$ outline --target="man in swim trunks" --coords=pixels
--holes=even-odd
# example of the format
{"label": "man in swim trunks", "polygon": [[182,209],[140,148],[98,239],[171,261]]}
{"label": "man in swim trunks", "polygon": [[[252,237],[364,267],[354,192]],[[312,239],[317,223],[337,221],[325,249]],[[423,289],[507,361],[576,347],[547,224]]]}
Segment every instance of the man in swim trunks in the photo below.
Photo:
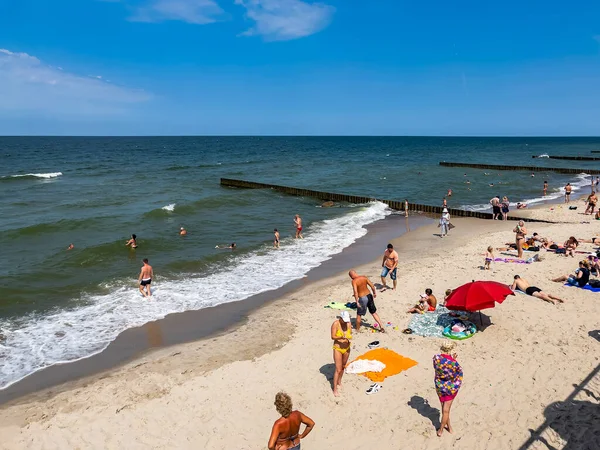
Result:
{"label": "man in swim trunks", "polygon": [[274,229],[274,248],[280,248],[280,235],[277,229]]}
{"label": "man in swim trunks", "polygon": [[498,196],[496,196],[490,200],[490,204],[492,205],[493,211],[493,220],[497,220],[501,213],[500,202],[500,200]]}
{"label": "man in swim trunks", "polygon": [[361,324],[361,318],[366,315],[367,309],[378,324],[380,332],[385,332],[384,325],[376,311],[377,311],[374,301],[375,296],[376,298],[376,289],[372,282],[365,276],[360,276],[353,270],[349,271],[349,275],[352,281],[353,293],[357,306],[356,331],[359,332]]}
{"label": "man in swim trunks", "polygon": [[296,233],[295,238],[298,239],[298,238],[303,239],[302,233],[301,233],[303,228],[302,225],[302,221],[301,217],[297,214],[296,213],[294,220],[294,221],[296,228]]}
{"label": "man in swim trunks", "polygon": [[153,268],[148,264],[148,259],[144,258],[143,261],[143,266],[140,273],[138,280],[140,282],[139,289],[144,297],[148,297],[152,295],[151,290],[151,283],[153,276]]}
{"label": "man in swim trunks", "polygon": [[386,278],[389,272],[390,277],[393,281],[393,290],[396,290],[397,284],[397,267],[399,259],[398,253],[394,249],[391,243],[387,245],[387,250],[384,252],[382,264],[381,280],[384,287],[388,288],[386,281]]}
{"label": "man in swim trunks", "polygon": [[555,300],[561,303],[565,302],[561,299],[552,295],[544,293],[542,290],[534,286],[530,286],[529,282],[518,275],[515,275],[511,288],[513,291],[517,289],[525,293],[530,296],[536,297],[550,303],[555,304]]}
{"label": "man in swim trunks", "polygon": [[567,184],[564,189],[565,191],[565,203],[569,203],[570,201],[570,196],[572,191],[572,187],[569,182]]}

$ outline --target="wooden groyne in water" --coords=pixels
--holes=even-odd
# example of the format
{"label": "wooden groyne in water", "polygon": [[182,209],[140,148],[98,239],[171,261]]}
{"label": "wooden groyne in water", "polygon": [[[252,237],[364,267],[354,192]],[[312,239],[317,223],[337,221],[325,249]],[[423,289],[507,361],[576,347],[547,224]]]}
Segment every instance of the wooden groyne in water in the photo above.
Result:
{"label": "wooden groyne in water", "polygon": [[584,173],[594,175],[600,175],[600,170],[585,168],[587,169],[575,168],[563,168],[545,167],[523,166],[496,165],[484,164],[459,163],[457,162],[440,162],[438,165],[448,167],[457,167],[496,170],[523,170],[531,172],[553,172],[567,174],[579,174]]}
{"label": "wooden groyne in water", "polygon": [[[258,189],[270,189],[290,195],[315,198],[324,201],[355,203],[366,203],[377,201],[387,204],[392,209],[400,211],[405,211],[405,206],[404,201],[399,201],[379,199],[371,197],[347,195],[343,194],[333,193],[276,185],[233,179],[221,178],[220,183],[223,186],[235,188]],[[491,213],[450,208],[447,209],[452,217],[468,217],[484,219],[492,219],[493,217]],[[442,214],[443,206],[437,206],[417,204],[409,202],[408,207],[408,211],[429,213],[434,214]],[[543,222],[552,223],[547,221],[515,217],[508,216],[508,220],[522,220],[526,222]]]}
{"label": "wooden groyne in water", "polygon": [[532,158],[538,158],[542,159],[544,158],[560,160],[571,160],[592,161],[600,161],[600,157],[596,157],[574,156],[554,156],[550,155],[550,156],[540,158],[539,156],[532,156]]}

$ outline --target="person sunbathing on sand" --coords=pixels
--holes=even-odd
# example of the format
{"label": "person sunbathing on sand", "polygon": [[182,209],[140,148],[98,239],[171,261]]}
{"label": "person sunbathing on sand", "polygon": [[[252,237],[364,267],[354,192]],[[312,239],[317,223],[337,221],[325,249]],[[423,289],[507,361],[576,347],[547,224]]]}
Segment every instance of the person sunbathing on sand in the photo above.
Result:
{"label": "person sunbathing on sand", "polygon": [[407,311],[407,313],[416,313],[423,314],[426,312],[432,312],[436,311],[437,301],[436,297],[432,294],[432,290],[428,287],[425,291],[425,294],[421,294],[421,298],[418,303],[414,307]]}
{"label": "person sunbathing on sand", "polygon": [[530,286],[529,282],[518,275],[515,275],[511,288],[514,291],[518,289],[523,292],[530,296],[538,298],[550,303],[555,304],[555,300],[563,304],[563,300],[550,294],[545,293],[540,289],[534,286]]}
{"label": "person sunbathing on sand", "polygon": [[579,268],[575,272],[575,274],[565,275],[556,278],[551,281],[558,282],[566,282],[573,286],[584,287],[588,283],[590,276],[590,266],[588,260],[583,260],[579,262]]}
{"label": "person sunbathing on sand", "polygon": [[[315,424],[313,420],[299,411],[293,409],[292,401],[289,395],[283,392],[276,393],[274,405],[281,416],[273,425],[268,444],[268,450],[300,450],[301,440],[305,438],[312,430]],[[299,433],[300,427],[303,423],[306,427],[303,432]]]}
{"label": "person sunbathing on sand", "polygon": [[564,243],[565,255],[565,256],[569,256],[569,255],[573,257],[575,256],[575,251],[579,244],[578,240],[574,237],[572,236]]}
{"label": "person sunbathing on sand", "polygon": [[583,243],[589,243],[596,244],[596,242],[600,243],[600,237],[593,237],[589,240],[581,238],[577,239],[578,242]]}

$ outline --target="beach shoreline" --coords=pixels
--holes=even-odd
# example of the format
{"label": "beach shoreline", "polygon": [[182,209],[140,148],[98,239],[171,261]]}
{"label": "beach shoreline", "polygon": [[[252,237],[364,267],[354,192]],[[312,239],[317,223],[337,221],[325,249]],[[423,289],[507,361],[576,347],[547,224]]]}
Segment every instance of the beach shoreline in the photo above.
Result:
{"label": "beach shoreline", "polygon": [[[343,398],[334,400],[328,380],[331,374],[331,347],[327,331],[337,313],[322,307],[330,300],[350,301],[350,282],[345,272],[309,284],[252,312],[245,323],[217,336],[153,351],[117,368],[52,390],[31,394],[1,407],[6,448],[20,448],[25,442],[35,447],[47,442],[69,442],[69,446],[141,448],[150,441],[155,448],[188,448],[191,441],[195,448],[264,448],[271,422],[277,418],[271,403],[276,390],[284,389],[291,394],[296,406],[315,420],[318,426],[306,441],[307,448],[327,448],[347,442],[349,432],[335,423],[351,423],[358,407],[365,432],[353,438],[354,449],[367,445],[375,438],[386,448],[399,448],[397,442],[411,442],[415,448],[445,448],[448,439],[470,448],[516,448],[529,438],[528,428],[535,429],[550,418],[549,406],[568,397],[574,383],[579,383],[598,365],[597,347],[600,343],[589,336],[598,326],[595,294],[548,282],[548,273],[561,272],[576,264],[576,260],[545,253],[542,262],[528,265],[495,264],[492,271],[481,271],[485,246],[513,240],[512,222],[454,219],[456,227],[448,238],[439,240],[435,223],[423,226],[393,241],[401,256],[398,291],[381,292],[376,301],[382,319],[402,329],[411,319],[405,312],[416,300],[419,293],[429,286],[441,300],[445,288],[454,287],[475,277],[509,283],[515,270],[545,288],[565,296],[566,304],[555,306],[519,294],[488,313],[493,324],[470,340],[459,343],[459,354],[465,371],[465,384],[454,409],[455,435],[437,439],[433,424],[437,402],[431,380],[431,357],[435,352],[440,339],[407,336],[391,328],[386,335],[359,334],[353,343],[352,358],[366,350],[366,344],[374,338],[419,363],[416,367],[386,381],[384,390],[373,398],[363,395],[369,380],[346,374]],[[537,231],[561,238],[571,233],[590,234],[590,224],[534,224]],[[355,268],[378,282],[380,258]],[[556,441],[571,439],[559,430],[550,437]],[[483,407],[488,413],[482,422],[479,412]],[[593,398],[577,400],[597,405]],[[581,426],[579,413],[572,420]],[[568,219],[568,209],[560,212]]]}
{"label": "beach shoreline", "polygon": [[1,390],[0,391],[0,406],[39,391],[61,389],[60,385],[83,378],[94,377],[146,356],[150,352],[184,343],[215,338],[242,325],[254,311],[295,292],[311,284],[339,275],[349,263],[360,266],[366,264],[381,252],[373,249],[375,241],[395,239],[408,232],[435,220],[425,214],[413,214],[407,221],[403,214],[395,213],[366,226],[367,234],[359,239],[341,252],[336,254],[319,266],[309,271],[303,278],[290,282],[278,289],[251,296],[241,301],[221,304],[213,307],[170,314],[163,318],[143,325],[125,330],[105,349],[93,355],[68,362],[59,363],[39,370]]}

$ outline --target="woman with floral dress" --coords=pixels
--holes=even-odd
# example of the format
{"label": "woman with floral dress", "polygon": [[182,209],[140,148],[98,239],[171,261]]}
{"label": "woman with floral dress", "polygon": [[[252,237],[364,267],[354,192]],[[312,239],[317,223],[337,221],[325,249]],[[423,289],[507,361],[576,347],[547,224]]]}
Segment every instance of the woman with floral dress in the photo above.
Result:
{"label": "woman with floral dress", "polygon": [[450,354],[455,346],[454,342],[448,341],[441,345],[441,353],[433,356],[433,363],[435,374],[435,385],[438,396],[440,400],[442,416],[440,428],[437,432],[438,437],[442,435],[444,429],[451,433],[453,432],[450,422],[450,412],[451,406],[461,386],[463,378],[463,372],[461,366],[456,360],[456,353]]}

